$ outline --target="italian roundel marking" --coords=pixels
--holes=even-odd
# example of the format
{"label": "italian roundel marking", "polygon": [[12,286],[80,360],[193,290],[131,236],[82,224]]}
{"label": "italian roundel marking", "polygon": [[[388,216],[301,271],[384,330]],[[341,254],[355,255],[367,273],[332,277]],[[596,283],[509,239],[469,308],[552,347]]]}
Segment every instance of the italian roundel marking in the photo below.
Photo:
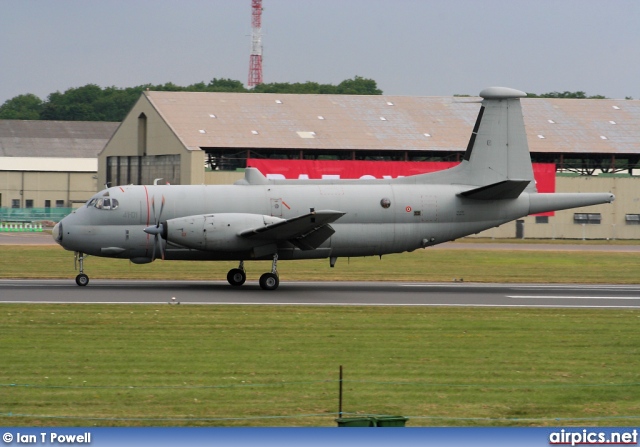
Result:
{"label": "italian roundel marking", "polygon": [[412,207],[410,206],[406,206],[405,210],[407,211],[405,212],[409,212],[408,213],[412,211]]}

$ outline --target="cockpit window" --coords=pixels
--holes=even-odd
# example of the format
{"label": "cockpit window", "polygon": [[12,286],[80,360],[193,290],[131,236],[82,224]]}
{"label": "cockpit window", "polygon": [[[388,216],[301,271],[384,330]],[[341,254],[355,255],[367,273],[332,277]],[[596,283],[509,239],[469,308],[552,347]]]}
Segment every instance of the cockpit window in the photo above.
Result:
{"label": "cockpit window", "polygon": [[109,198],[108,196],[101,198],[93,198],[87,203],[87,207],[93,207],[97,209],[110,210],[114,210],[118,208],[119,202],[114,198]]}

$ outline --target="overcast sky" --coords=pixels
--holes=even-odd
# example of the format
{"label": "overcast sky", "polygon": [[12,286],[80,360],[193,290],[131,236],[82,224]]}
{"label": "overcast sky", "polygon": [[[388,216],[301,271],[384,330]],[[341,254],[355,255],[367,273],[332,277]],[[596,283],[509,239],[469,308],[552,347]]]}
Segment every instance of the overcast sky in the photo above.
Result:
{"label": "overcast sky", "polygon": [[[536,93],[579,90],[612,98],[640,97],[640,0],[263,0],[264,82],[315,82],[336,84],[357,75],[375,80],[385,94],[421,96],[475,95],[485,87],[499,85]],[[44,100],[50,93],[88,84],[122,87],[170,82],[186,85],[215,78],[231,78],[247,84],[249,63],[251,24],[251,0],[0,0],[0,104],[19,94],[34,93]]]}

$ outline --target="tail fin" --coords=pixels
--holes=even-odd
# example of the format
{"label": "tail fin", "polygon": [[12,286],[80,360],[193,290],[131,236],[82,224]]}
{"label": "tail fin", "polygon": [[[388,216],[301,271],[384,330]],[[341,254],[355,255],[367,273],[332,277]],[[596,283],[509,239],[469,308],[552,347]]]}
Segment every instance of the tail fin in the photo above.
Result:
{"label": "tail fin", "polygon": [[525,189],[530,192],[535,192],[535,183],[529,150],[524,126],[524,122],[519,98],[525,97],[526,93],[513,89],[501,87],[491,87],[480,92],[483,102],[466,151],[464,157],[463,164],[467,165],[465,169],[468,183],[482,187],[506,181],[510,183],[519,184],[523,182],[530,182]]}
{"label": "tail fin", "polygon": [[461,164],[449,170],[427,175],[422,181],[429,183],[445,180],[455,184],[464,184],[478,187],[463,193],[466,197],[486,200],[518,197],[523,191],[537,193],[519,98],[525,97],[526,93],[514,89],[502,87],[491,87],[479,92],[483,100],[474,128]]}

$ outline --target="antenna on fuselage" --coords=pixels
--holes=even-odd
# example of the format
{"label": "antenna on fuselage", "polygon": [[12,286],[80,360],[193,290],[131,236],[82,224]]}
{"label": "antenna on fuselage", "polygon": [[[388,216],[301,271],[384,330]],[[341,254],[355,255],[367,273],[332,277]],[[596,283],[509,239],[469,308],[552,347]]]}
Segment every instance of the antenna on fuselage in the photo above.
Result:
{"label": "antenna on fuselage", "polygon": [[156,178],[153,183],[154,185],[158,185],[158,181],[163,180],[163,178]]}

